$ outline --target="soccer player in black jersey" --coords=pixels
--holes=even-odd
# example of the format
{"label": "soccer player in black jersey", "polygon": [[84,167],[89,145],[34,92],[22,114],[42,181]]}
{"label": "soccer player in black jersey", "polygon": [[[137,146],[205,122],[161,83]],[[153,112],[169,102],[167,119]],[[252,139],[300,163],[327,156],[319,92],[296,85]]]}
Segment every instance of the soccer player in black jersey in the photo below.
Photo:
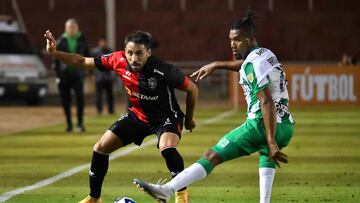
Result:
{"label": "soccer player in black jersey", "polygon": [[[98,203],[102,202],[100,197],[103,180],[108,170],[109,154],[118,149],[132,143],[140,145],[145,137],[155,133],[158,138],[158,146],[172,177],[174,177],[184,169],[184,165],[183,160],[176,147],[180,139],[184,119],[185,130],[186,129],[191,131],[196,125],[193,116],[198,94],[198,90],[195,84],[190,80],[180,71],[172,65],[165,63],[151,54],[151,38],[150,34],[139,31],[129,34],[125,39],[124,43],[125,47],[124,51],[119,51],[96,58],[86,57],[72,53],[67,53],[56,50],[56,41],[49,30],[43,35],[47,40],[46,50],[50,55],[64,63],[77,67],[88,68],[97,68],[103,71],[114,71],[122,80],[129,97],[130,106],[127,114],[124,115],[111,126],[94,146],[93,154],[89,176],[90,178],[90,194],[80,203]],[[186,115],[181,111],[174,93],[175,88],[186,92]],[[185,187],[177,192],[176,203],[184,203],[188,202],[188,195]]]}

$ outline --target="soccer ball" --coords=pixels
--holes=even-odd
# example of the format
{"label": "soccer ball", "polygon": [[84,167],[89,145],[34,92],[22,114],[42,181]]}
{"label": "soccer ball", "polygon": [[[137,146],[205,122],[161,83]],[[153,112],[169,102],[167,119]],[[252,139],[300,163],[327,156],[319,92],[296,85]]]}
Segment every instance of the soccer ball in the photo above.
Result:
{"label": "soccer ball", "polygon": [[113,202],[116,203],[136,203],[136,201],[132,199],[127,197],[122,197],[124,198],[118,198]]}

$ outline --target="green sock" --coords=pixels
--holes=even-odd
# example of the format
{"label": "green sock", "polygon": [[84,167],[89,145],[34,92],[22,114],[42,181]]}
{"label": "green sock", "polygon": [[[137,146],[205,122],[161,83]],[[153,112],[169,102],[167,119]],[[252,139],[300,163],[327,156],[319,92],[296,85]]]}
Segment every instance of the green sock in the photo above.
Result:
{"label": "green sock", "polygon": [[196,162],[203,166],[207,173],[208,176],[214,168],[214,167],[210,162],[209,160],[204,158],[201,158]]}

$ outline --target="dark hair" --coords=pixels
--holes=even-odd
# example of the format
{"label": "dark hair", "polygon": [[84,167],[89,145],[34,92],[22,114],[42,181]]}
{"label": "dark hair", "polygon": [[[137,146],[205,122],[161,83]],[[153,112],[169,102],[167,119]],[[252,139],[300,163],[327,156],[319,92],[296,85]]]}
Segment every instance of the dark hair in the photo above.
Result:
{"label": "dark hair", "polygon": [[137,31],[132,33],[131,33],[126,36],[125,38],[124,45],[126,46],[127,43],[132,42],[136,44],[140,44],[144,45],[147,49],[150,49],[151,47],[152,42],[150,33],[141,31]]}
{"label": "dark hair", "polygon": [[245,17],[237,21],[230,26],[230,30],[237,30],[241,29],[243,30],[245,35],[249,37],[255,36],[256,32],[256,29],[255,24],[253,21],[254,18],[255,20],[255,12],[250,8],[252,7],[248,7],[245,12]]}

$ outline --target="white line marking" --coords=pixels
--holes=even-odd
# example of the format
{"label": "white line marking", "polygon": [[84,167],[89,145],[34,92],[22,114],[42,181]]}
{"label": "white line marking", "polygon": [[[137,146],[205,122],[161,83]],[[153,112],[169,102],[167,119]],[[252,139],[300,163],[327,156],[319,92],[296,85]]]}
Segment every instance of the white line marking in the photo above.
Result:
{"label": "white line marking", "polygon": [[224,112],[221,114],[220,114],[217,116],[204,120],[201,124],[202,125],[206,125],[211,124],[221,119],[223,119],[230,116],[236,112],[236,110],[231,110],[233,111],[228,111]]}
{"label": "white line marking", "polygon": [[[4,202],[12,198],[13,197],[23,193],[43,187],[49,185],[67,177],[71,176],[80,172],[86,169],[90,168],[90,163],[88,163],[73,168],[54,176],[40,181],[32,185],[27,186],[17,189],[1,194],[0,198],[0,202]],[[140,147],[135,145],[130,146],[123,149],[110,155],[110,160],[113,160],[119,157],[123,156],[141,148],[144,148],[150,145],[157,143],[157,138],[155,138],[143,143]],[[215,122],[220,119],[222,119],[231,115],[235,113],[237,111],[231,110],[233,111],[227,111],[214,117],[207,119],[200,123],[197,127],[199,127],[203,125],[207,125]],[[186,133],[188,131],[186,131],[182,133]]]}

